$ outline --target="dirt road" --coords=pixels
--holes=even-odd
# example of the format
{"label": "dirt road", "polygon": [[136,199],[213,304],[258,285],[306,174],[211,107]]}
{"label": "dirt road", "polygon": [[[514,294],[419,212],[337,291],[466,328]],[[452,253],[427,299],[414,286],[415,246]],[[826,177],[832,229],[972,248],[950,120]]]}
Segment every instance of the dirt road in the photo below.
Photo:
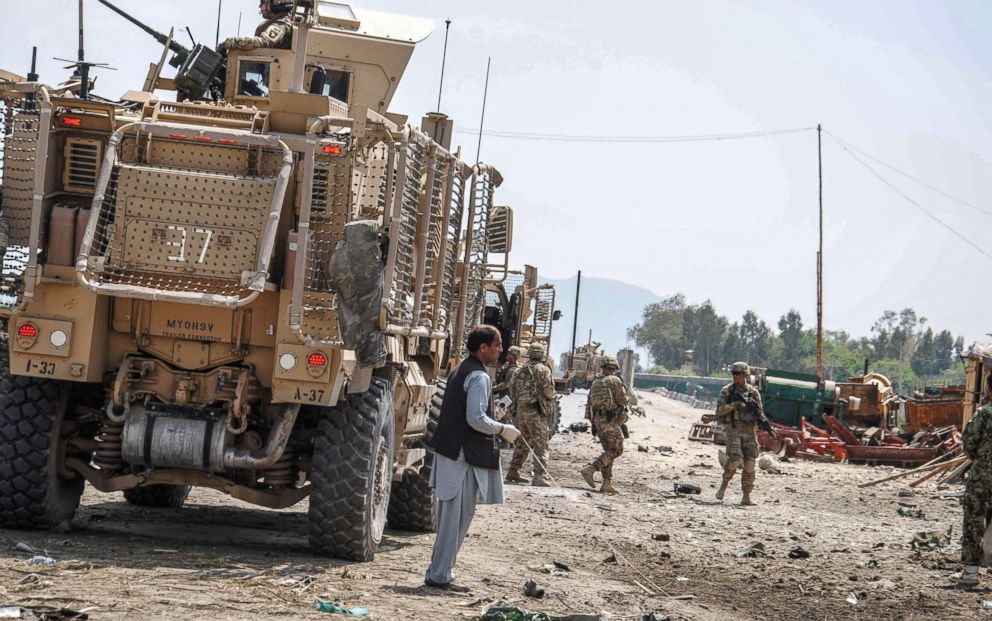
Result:
{"label": "dirt road", "polygon": [[[208,490],[194,490],[186,507],[176,512],[127,506],[121,495],[102,495],[88,490],[70,533],[0,531],[0,604],[55,605],[88,612],[91,619],[168,618],[172,619],[335,618],[312,610],[315,595],[370,610],[370,619],[467,619],[499,600],[550,613],[609,613],[614,619],[637,619],[654,610],[675,619],[876,619],[915,620],[992,618],[981,602],[992,599],[992,589],[965,591],[952,587],[948,578],[958,552],[955,546],[943,551],[914,551],[910,544],[917,531],[960,531],[961,511],[954,487],[944,490],[924,485],[912,498],[898,495],[909,486],[899,481],[859,490],[856,484],[884,476],[892,469],[796,462],[777,463],[782,475],[757,474],[756,507],[740,508],[738,479],[723,504],[712,498],[720,478],[715,446],[686,441],[687,429],[700,412],[653,394],[643,395],[647,418],[631,420],[632,436],[614,470],[622,496],[608,497],[589,490],[576,472],[599,452],[590,435],[559,434],[552,442],[553,488],[508,487],[506,505],[480,507],[456,569],[459,581],[472,588],[471,595],[439,594],[420,587],[434,536],[388,531],[383,547],[372,564],[333,562],[311,554],[307,546],[305,504],[280,512],[259,510]],[[58,561],[53,565],[28,565],[29,554],[12,549],[23,541]],[[531,577],[548,591],[543,600],[524,598],[521,585]],[[672,496],[675,481],[698,484],[704,490],[700,496]],[[578,414],[586,395],[568,396],[564,407],[566,423]],[[906,509],[923,511],[923,518],[898,515],[901,502]],[[811,553],[808,559],[788,558],[796,546]],[[742,554],[756,542],[765,549],[750,557]],[[554,561],[569,568],[548,573]]]}

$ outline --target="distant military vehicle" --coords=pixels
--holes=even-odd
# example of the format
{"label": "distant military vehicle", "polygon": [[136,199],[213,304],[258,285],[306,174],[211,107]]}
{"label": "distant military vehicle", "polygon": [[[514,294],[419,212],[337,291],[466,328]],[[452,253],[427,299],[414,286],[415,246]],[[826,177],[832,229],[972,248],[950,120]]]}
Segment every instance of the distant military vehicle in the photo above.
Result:
{"label": "distant military vehicle", "polygon": [[573,351],[562,354],[561,363],[564,381],[573,389],[580,388],[588,389],[599,372],[600,363],[605,356],[604,352],[600,349],[601,343],[597,341],[592,340],[590,335],[589,341],[585,344],[577,346]]}
{"label": "distant military vehicle", "polygon": [[[161,61],[152,65],[141,91],[129,91],[120,102],[78,97],[81,83],[56,88],[1,73],[2,219],[10,229],[4,272],[12,374],[0,387],[0,528],[52,528],[73,518],[86,481],[102,492],[123,491],[128,503],[179,508],[191,486],[206,486],[263,507],[285,508],[309,497],[310,543],[321,554],[369,561],[380,544],[386,522],[399,529],[432,530],[435,520],[425,436],[436,381],[462,353],[468,328],[483,318],[491,265],[506,264],[513,211],[493,204],[502,175],[489,164],[468,165],[450,145],[452,121],[440,113],[426,116],[418,129],[388,108],[416,44],[431,33],[431,21],[369,12],[340,3],[297,0],[291,49],[230,50],[225,59],[202,45],[188,51],[165,34]],[[175,78],[161,76],[169,49],[177,54]],[[154,92],[175,89],[181,101],[165,101]]]}

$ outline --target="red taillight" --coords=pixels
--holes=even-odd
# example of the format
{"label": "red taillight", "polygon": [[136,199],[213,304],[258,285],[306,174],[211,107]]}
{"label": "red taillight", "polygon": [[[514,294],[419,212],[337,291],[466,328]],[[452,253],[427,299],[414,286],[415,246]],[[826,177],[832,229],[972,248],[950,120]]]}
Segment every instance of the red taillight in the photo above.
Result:
{"label": "red taillight", "polygon": [[326,355],[321,352],[312,352],[307,359],[307,363],[309,366],[322,367],[327,364],[327,359]]}
{"label": "red taillight", "polygon": [[187,139],[188,135],[184,134],[174,133],[173,134],[169,134],[169,137],[177,139]]}
{"label": "red taillight", "polygon": [[237,141],[233,139],[222,138],[218,138],[218,142],[224,144],[237,144]]}
{"label": "red taillight", "polygon": [[23,323],[18,327],[17,331],[17,335],[22,338],[27,338],[32,339],[37,337],[39,332],[38,327],[31,323]]}
{"label": "red taillight", "polygon": [[62,121],[63,125],[71,127],[81,127],[81,118],[75,117],[62,117]]}
{"label": "red taillight", "polygon": [[211,137],[203,136],[194,136],[193,139],[194,141],[205,142],[211,142],[212,138]]}
{"label": "red taillight", "polygon": [[325,154],[336,155],[340,155],[342,152],[342,146],[338,145],[326,145],[323,147],[323,151]]}

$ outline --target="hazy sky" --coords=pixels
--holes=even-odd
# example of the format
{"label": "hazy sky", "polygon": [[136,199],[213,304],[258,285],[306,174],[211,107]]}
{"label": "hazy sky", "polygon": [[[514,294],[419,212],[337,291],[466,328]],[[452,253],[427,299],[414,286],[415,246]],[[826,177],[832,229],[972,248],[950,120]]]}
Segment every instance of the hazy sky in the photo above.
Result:
{"label": "hazy sky", "polygon": [[[493,57],[486,131],[573,136],[686,136],[822,127],[879,160],[969,204],[962,204],[866,159],[879,173],[925,209],[992,255],[992,130],[992,1],[775,1],[688,0],[678,1],[505,0],[501,2],[368,0],[362,7],[434,18],[436,32],[418,47],[391,108],[416,119],[436,106],[445,17],[453,19],[442,107],[465,132],[478,128],[487,55]],[[575,272],[628,281],[664,295],[682,291],[692,303],[711,298],[718,310],[735,318],[752,308],[772,325],[792,306],[801,312],[808,326],[815,325],[815,258],[817,235],[817,133],[807,131],[749,140],[643,144],[483,138],[482,159],[498,165],[506,180],[497,197],[516,209],[514,262],[536,264],[544,275],[561,279]],[[973,341],[992,331],[992,258],[970,246],[887,187],[825,134],[823,147],[825,218],[825,326],[864,335],[885,308],[913,307],[936,327],[947,327]],[[26,74],[31,45],[39,45],[41,80],[55,84],[67,74],[51,56],[75,57],[76,0],[2,0],[0,67]],[[99,73],[97,93],[112,97],[141,85],[149,63],[158,60],[160,45],[93,0],[87,0],[87,57],[118,68]],[[158,29],[190,26],[196,38],[213,42],[218,4],[213,0],[119,0],[119,5]],[[244,34],[257,24],[257,2],[223,0],[222,36],[234,34],[241,11]],[[458,134],[470,160],[475,153],[475,135]]]}

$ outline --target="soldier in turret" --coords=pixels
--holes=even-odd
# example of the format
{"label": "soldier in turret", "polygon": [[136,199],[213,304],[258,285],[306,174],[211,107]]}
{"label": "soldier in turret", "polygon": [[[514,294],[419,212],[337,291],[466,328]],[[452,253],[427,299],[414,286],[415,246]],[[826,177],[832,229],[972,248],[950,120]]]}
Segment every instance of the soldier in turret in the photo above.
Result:
{"label": "soldier in turret", "polygon": [[620,367],[616,357],[607,356],[602,359],[601,366],[602,375],[594,380],[590,389],[587,404],[588,414],[591,418],[593,434],[598,436],[604,452],[591,464],[579,472],[589,486],[595,488],[594,476],[597,471],[602,473],[603,481],[600,489],[601,493],[616,494],[620,492],[612,485],[613,471],[613,463],[623,452],[623,435],[622,426],[627,422],[628,416],[626,409],[628,399],[622,379],[616,373]]}
{"label": "soldier in turret", "polygon": [[259,25],[255,32],[255,36],[237,37],[231,37],[222,42],[222,51],[234,49],[249,50],[264,48],[289,49],[291,45],[293,28],[292,19],[290,15],[293,5],[293,0],[260,0],[259,9],[262,16],[266,21]]}
{"label": "soldier in turret", "polygon": [[516,415],[515,423],[519,428],[526,444],[518,441],[505,481],[509,483],[526,483],[526,479],[520,476],[520,470],[532,450],[534,457],[534,476],[531,482],[533,486],[545,487],[549,486],[545,479],[547,472],[546,468],[549,456],[548,443],[549,438],[548,419],[555,398],[554,383],[550,368],[546,363],[546,350],[542,344],[536,343],[528,347],[528,363],[516,371],[510,383],[509,392]]}
{"label": "soldier in turret", "polygon": [[722,387],[716,410],[717,417],[724,426],[726,433],[726,450],[727,456],[721,485],[716,494],[717,500],[722,500],[729,484],[735,474],[738,467],[743,464],[741,505],[749,506],[755,504],[751,498],[755,477],[755,465],[758,452],[756,429],[760,426],[772,429],[764,413],[760,392],[746,381],[751,371],[746,362],[735,362],[731,368],[733,382]]}

